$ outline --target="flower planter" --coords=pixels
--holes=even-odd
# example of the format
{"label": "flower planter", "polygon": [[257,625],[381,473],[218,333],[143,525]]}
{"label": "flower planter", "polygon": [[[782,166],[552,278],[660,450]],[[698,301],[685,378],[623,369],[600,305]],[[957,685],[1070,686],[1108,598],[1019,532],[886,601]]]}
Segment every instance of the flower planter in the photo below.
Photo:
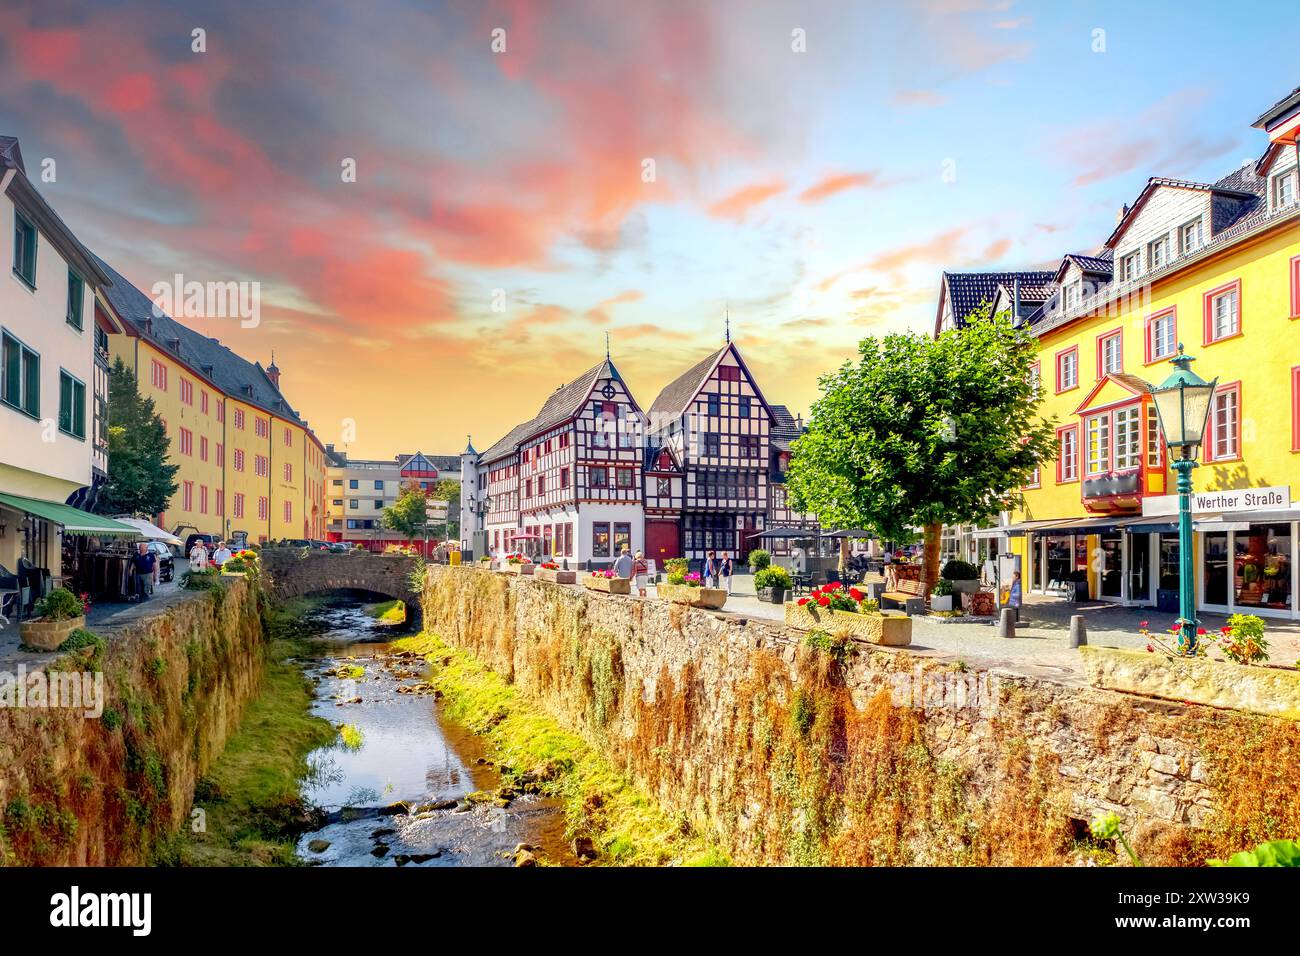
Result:
{"label": "flower planter", "polygon": [[244,577],[248,573],[245,571],[226,571],[222,570],[219,576],[226,577]]}
{"label": "flower planter", "polygon": [[570,570],[538,568],[534,573],[535,578],[546,582],[562,584],[572,584],[576,583],[576,571]]}
{"label": "flower planter", "polygon": [[507,563],[505,569],[507,573],[519,575],[521,574],[528,575],[534,574],[536,565],[529,563]]}
{"label": "flower planter", "polygon": [[757,597],[759,601],[768,603],[779,604],[783,604],[790,589],[773,587],[775,588],[763,588],[757,590]]}
{"label": "flower planter", "polygon": [[811,604],[802,606],[792,602],[784,605],[785,625],[803,630],[823,630],[835,635],[847,633],[850,637],[861,642],[890,646],[905,646],[911,643],[911,618],[903,614],[864,613],[824,609]]}
{"label": "flower planter", "polygon": [[980,588],[980,583],[978,579],[963,579],[961,580],[951,580],[950,582],[954,594],[972,594],[978,592]]}
{"label": "flower planter", "polygon": [[631,595],[631,580],[623,578],[607,578],[588,575],[583,578],[584,587],[589,590],[616,595]]}
{"label": "flower planter", "polygon": [[1204,658],[1171,658],[1163,654],[1134,650],[1086,645],[1079,648],[1090,683],[1095,687],[1178,701],[1184,701],[1278,717],[1300,720],[1300,671],[1270,667],[1250,666]]}
{"label": "flower planter", "polygon": [[20,626],[20,636],[23,644],[46,651],[56,650],[69,636],[74,630],[85,627],[85,615],[64,620],[50,621],[39,619],[22,622]]}
{"label": "flower planter", "polygon": [[728,596],[726,590],[685,585],[661,584],[657,587],[657,594],[659,598],[675,603],[688,604],[692,606],[711,609],[721,609],[725,604]]}
{"label": "flower planter", "polygon": [[947,595],[931,595],[931,609],[935,611],[950,611],[954,609],[955,594]]}

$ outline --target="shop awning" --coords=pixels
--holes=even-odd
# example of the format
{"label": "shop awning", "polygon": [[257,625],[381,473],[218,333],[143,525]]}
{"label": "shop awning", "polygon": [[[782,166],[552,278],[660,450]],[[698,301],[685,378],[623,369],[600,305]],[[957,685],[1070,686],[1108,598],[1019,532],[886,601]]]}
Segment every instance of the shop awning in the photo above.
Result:
{"label": "shop awning", "polygon": [[155,540],[177,546],[183,545],[182,539],[145,520],[131,517],[113,519],[135,528],[141,536],[149,540]]}
{"label": "shop awning", "polygon": [[748,535],[748,539],[773,540],[798,539],[806,539],[811,540],[819,537],[819,531],[811,529],[785,528],[774,528]]}
{"label": "shop awning", "polygon": [[1042,520],[1031,520],[998,527],[977,530],[971,534],[973,538],[990,538],[1005,535],[1017,536],[1053,528],[1059,525],[1072,523],[1073,519],[1046,519]]}
{"label": "shop awning", "polygon": [[138,536],[140,532],[131,526],[109,518],[89,513],[65,504],[4,493],[0,493],[0,504],[61,526],[66,534],[109,536]]}

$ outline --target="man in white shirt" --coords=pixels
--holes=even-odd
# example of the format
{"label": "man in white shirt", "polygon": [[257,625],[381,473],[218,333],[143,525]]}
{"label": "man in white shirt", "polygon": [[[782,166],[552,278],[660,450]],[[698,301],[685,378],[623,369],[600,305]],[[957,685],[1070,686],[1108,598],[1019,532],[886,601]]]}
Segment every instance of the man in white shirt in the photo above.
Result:
{"label": "man in white shirt", "polygon": [[213,564],[219,569],[233,556],[231,551],[225,541],[220,541],[212,557]]}

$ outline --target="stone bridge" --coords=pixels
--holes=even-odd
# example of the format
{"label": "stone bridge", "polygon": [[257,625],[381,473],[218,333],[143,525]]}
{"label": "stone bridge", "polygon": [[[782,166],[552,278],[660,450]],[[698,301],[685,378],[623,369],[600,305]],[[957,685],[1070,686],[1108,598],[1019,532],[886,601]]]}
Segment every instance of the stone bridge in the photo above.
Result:
{"label": "stone bridge", "polygon": [[298,548],[278,547],[261,549],[261,563],[268,591],[274,597],[281,600],[332,593],[362,593],[382,598],[402,600],[406,604],[407,627],[417,632],[421,629],[422,617],[419,595],[412,587],[410,577],[420,562],[418,558],[397,554],[378,554],[357,550],[339,553],[314,551]]}

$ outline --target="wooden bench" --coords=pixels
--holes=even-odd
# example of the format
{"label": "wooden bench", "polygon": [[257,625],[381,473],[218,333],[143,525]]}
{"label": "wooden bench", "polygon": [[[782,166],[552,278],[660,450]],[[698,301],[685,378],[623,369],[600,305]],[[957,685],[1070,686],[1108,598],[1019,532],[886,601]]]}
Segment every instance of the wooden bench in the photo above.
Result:
{"label": "wooden bench", "polygon": [[893,589],[882,593],[881,598],[882,605],[886,602],[901,605],[907,614],[921,614],[925,613],[926,597],[926,587],[922,581],[904,579],[895,581]]}

